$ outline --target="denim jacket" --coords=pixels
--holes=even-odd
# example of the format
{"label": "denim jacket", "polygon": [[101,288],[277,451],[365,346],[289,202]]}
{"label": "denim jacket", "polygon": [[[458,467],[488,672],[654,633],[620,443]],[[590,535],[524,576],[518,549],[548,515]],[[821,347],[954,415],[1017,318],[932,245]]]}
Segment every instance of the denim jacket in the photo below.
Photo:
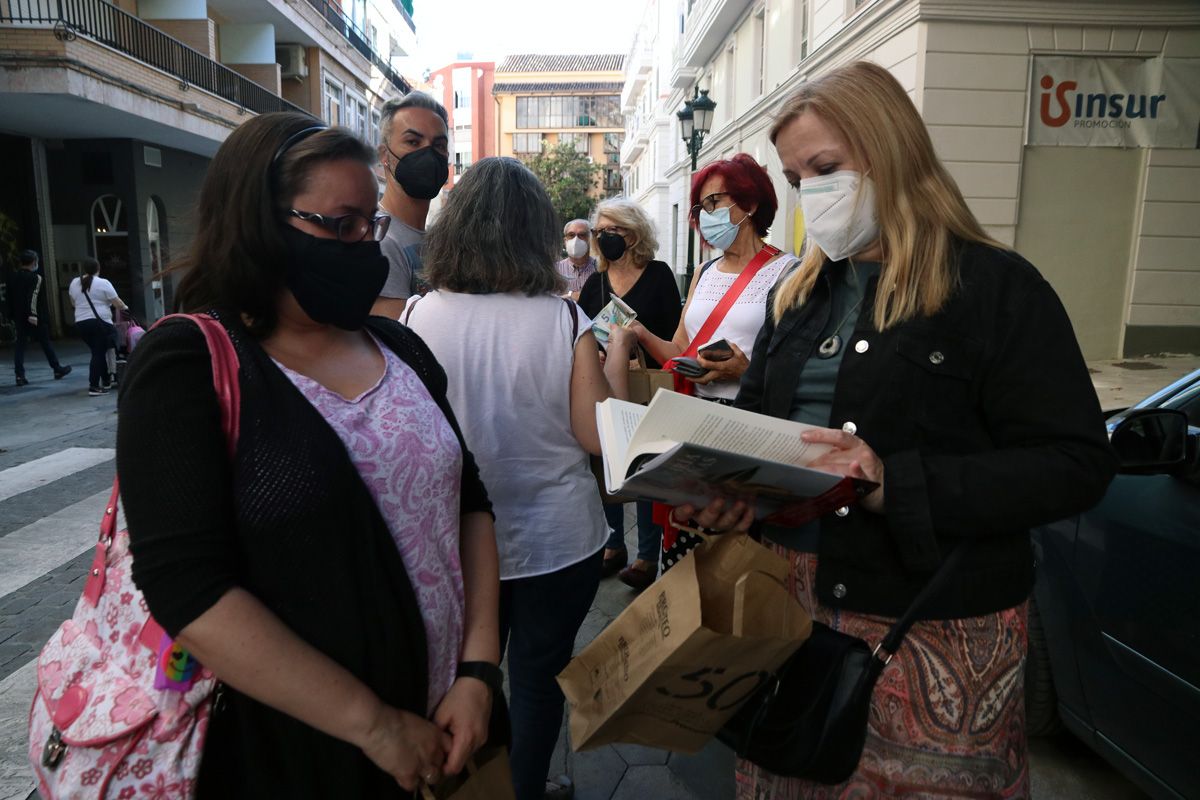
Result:
{"label": "denim jacket", "polygon": [[[884,463],[885,514],[878,515],[853,506],[844,514],[822,517],[816,590],[822,603],[830,607],[888,616],[901,615],[956,542],[971,538],[977,542],[950,586],[923,614],[928,618],[956,618],[990,613],[1022,603],[1033,585],[1033,562],[1028,529],[1084,511],[1099,500],[1117,468],[1109,446],[1099,403],[1068,318],[1055,292],[1032,265],[1014,253],[978,244],[960,244],[956,266],[957,288],[941,311],[878,331],[872,323],[876,278],[869,284],[856,330],[847,341],[835,388],[830,426],[853,432],[873,448]],[[847,262],[825,262],[811,297],[776,321],[770,313],[759,335],[735,405],[772,416],[787,418],[803,363],[813,355],[821,329],[828,323],[833,277]]]}

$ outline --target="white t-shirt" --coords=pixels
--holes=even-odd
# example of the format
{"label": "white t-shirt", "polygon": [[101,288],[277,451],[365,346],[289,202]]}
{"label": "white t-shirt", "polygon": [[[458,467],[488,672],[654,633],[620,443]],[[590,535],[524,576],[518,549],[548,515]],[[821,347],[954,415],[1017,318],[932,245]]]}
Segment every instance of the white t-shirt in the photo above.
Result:
{"label": "white t-shirt", "polygon": [[[113,320],[111,305],[113,301],[120,298],[111,282],[95,275],[92,280],[89,292],[86,298],[82,289],[81,278],[77,277],[73,279],[69,287],[69,294],[74,306],[75,316],[74,321],[78,322],[91,319],[96,319],[97,314],[102,321],[112,324]],[[95,308],[95,314],[92,310],[93,304]],[[91,305],[87,302],[90,296]]]}
{"label": "white t-shirt", "polygon": [[[781,275],[799,260],[790,254],[782,254],[757,272],[730,309],[709,341],[717,341],[723,338],[737,345],[749,359],[758,334],[765,321],[767,295]],[[722,260],[718,259],[713,265],[702,273],[684,319],[685,330],[690,342],[697,333],[737,278],[737,274],[720,272]],[[721,381],[696,386],[697,396],[734,400],[740,384],[735,381]],[[699,342],[701,346],[710,342]]]}
{"label": "white t-shirt", "polygon": [[448,397],[468,446],[477,462],[495,514],[501,580],[530,577],[560,570],[597,553],[604,545],[608,532],[597,487],[587,455],[572,433],[570,415],[570,383],[574,354],[569,312],[578,318],[578,337],[590,330],[590,319],[574,304],[550,295],[531,297],[521,294],[464,294],[437,290],[410,301],[406,322],[431,348],[448,377]]}

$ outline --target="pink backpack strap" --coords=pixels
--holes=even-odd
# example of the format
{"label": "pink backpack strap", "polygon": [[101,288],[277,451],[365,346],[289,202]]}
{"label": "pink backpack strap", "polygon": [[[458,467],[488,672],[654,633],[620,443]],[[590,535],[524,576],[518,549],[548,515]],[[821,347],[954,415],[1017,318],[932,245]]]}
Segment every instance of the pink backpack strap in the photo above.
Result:
{"label": "pink backpack strap", "polygon": [[[154,328],[169,319],[188,319],[199,327],[205,338],[212,362],[213,384],[221,411],[222,427],[231,459],[235,453],[239,434],[240,417],[240,384],[238,379],[239,363],[236,351],[224,326],[215,318],[206,314],[172,314],[159,319]],[[93,606],[97,604],[104,587],[107,552],[116,532],[117,507],[120,491],[119,476],[117,476],[101,522],[99,539],[82,596]]]}

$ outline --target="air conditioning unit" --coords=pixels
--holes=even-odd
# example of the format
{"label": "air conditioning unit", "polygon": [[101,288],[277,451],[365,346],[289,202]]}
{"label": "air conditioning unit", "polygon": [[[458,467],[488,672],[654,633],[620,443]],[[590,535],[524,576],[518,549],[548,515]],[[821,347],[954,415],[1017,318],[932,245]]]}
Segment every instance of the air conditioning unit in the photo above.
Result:
{"label": "air conditioning unit", "polygon": [[285,44],[276,46],[276,61],[281,65],[281,78],[285,79],[290,78],[304,79],[308,76],[307,54],[304,46],[297,44]]}

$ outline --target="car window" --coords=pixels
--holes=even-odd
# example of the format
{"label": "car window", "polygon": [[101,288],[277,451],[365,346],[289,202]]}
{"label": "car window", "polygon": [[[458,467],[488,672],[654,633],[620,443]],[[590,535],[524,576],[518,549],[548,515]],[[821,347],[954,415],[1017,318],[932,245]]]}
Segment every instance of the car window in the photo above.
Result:
{"label": "car window", "polygon": [[1196,384],[1164,403],[1162,407],[1175,409],[1183,411],[1188,417],[1189,425],[1193,427],[1200,427],[1200,384]]}

